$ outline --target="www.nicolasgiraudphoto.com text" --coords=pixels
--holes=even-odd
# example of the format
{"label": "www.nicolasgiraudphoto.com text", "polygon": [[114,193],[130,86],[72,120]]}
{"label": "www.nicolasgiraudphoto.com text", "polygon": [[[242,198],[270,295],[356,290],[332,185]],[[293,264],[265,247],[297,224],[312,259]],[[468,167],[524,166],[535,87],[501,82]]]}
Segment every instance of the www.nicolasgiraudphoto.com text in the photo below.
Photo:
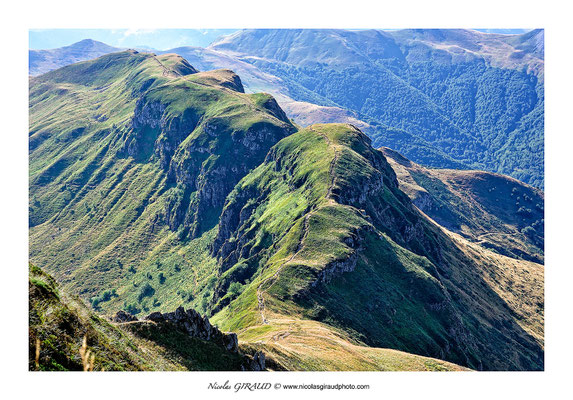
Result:
{"label": "www.nicolasgiraudphoto.com text", "polygon": [[236,393],[240,391],[253,391],[276,390],[347,390],[361,390],[370,389],[370,384],[365,384],[361,385],[355,384],[346,384],[342,383],[332,384],[323,383],[319,384],[315,383],[289,384],[283,384],[276,382],[240,382],[232,383],[228,380],[223,383],[215,382],[209,383],[207,389],[214,390],[225,390],[232,391]]}

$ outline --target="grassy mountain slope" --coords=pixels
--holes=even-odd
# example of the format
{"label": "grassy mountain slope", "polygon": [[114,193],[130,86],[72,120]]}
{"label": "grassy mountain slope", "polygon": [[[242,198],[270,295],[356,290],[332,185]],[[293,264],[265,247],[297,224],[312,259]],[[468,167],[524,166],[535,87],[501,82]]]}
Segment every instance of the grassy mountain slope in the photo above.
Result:
{"label": "grassy mountain slope", "polygon": [[223,346],[196,338],[190,337],[176,330],[167,331],[159,325],[143,322],[124,324],[113,324],[105,320],[86,307],[80,299],[62,290],[52,277],[36,266],[31,265],[29,279],[30,312],[29,317],[29,370],[44,371],[78,370],[111,371],[142,370],[241,370],[241,365],[248,361],[241,354],[228,352]]}
{"label": "grassy mountain slope", "polygon": [[[157,56],[130,51],[108,55],[92,61],[71,65],[30,80],[30,254],[33,261],[41,265],[48,265],[56,277],[85,298],[106,299],[98,305],[142,311],[157,310],[160,305],[173,310],[181,299],[197,306],[201,304],[201,293],[207,292],[212,285],[214,261],[203,251],[216,224],[226,195],[243,176],[262,161],[271,145],[295,130],[270,96],[243,94],[239,78],[231,72],[224,70],[199,73],[178,55]],[[105,296],[112,289],[117,289],[117,297]]]}
{"label": "grassy mountain slope", "polygon": [[[448,30],[354,31],[332,30],[247,30],[222,38],[206,49],[188,46],[167,50],[183,56],[201,69],[227,68],[237,72],[244,78],[246,91],[271,93],[290,117],[303,126],[315,123],[334,122],[352,123],[369,135],[377,146],[385,145],[398,150],[414,161],[438,168],[476,168],[509,175],[537,187],[543,188],[543,183],[544,31],[536,30],[520,35],[504,35],[452,29]],[[118,50],[95,41],[83,41],[65,48],[30,52],[30,68],[47,70]]]}
{"label": "grassy mountain slope", "polygon": [[[349,123],[357,127],[367,134],[377,143],[399,143],[401,148],[415,159],[424,159],[428,165],[436,165],[446,168],[469,168],[464,163],[454,159],[443,151],[416,135],[400,129],[390,128],[364,115],[359,120],[357,113],[346,108],[342,108],[332,101],[301,85],[295,80],[284,79],[263,70],[255,65],[229,54],[211,49],[185,46],[168,50],[164,53],[175,53],[180,55],[203,71],[218,68],[227,68],[231,69],[240,75],[247,92],[265,92],[271,94],[290,118],[302,127],[318,123]],[[312,102],[304,101],[299,99],[312,99]]]}
{"label": "grassy mountain slope", "polygon": [[[243,30],[213,43],[209,48],[252,64],[262,71],[280,78],[294,100],[344,108],[356,113],[356,118],[369,123],[373,121],[420,138],[457,161],[473,168],[506,174],[537,187],[543,187],[543,31],[517,35],[496,35],[464,30],[407,30],[394,32],[329,30],[261,30]],[[434,167],[453,167],[441,164],[441,160],[424,157],[422,152],[414,153],[408,137],[388,136],[381,130],[372,134],[376,146],[385,145],[397,150],[414,161]]]}
{"label": "grassy mountain slope", "polygon": [[[285,111],[289,117],[302,126],[306,126],[316,123],[350,123],[358,127],[379,143],[390,143],[400,148],[414,159],[424,158],[426,164],[452,168],[468,168],[464,163],[456,160],[420,137],[400,129],[390,128],[365,115],[358,119],[358,113],[338,106],[332,101],[302,86],[294,80],[289,80],[287,85],[280,77],[264,71],[254,65],[225,53],[211,49],[188,46],[184,46],[160,52],[160,54],[176,53],[182,56],[201,70],[223,69],[231,69],[240,75],[246,91],[250,93],[263,92],[271,94]],[[76,49],[76,58],[67,58],[65,48],[51,50],[60,67],[77,61],[91,59],[94,55],[90,52],[90,48],[77,43],[72,46]],[[294,99],[312,99],[312,102]],[[85,54],[80,54],[85,47]]]}
{"label": "grassy mountain slope", "polygon": [[[182,304],[208,314],[221,329],[238,333],[242,348],[265,351],[272,369],[432,369],[484,369],[537,370],[543,368],[543,265],[501,256],[448,231],[420,213],[400,186],[392,166],[366,135],[349,124],[319,124],[297,131],[270,95],[245,93],[239,77],[229,70],[199,72],[179,56],[127,51],[76,64],[30,79],[30,258],[45,266],[72,292],[90,301],[95,311],[112,313],[121,308],[138,315],[154,311],[170,311]],[[143,329],[134,331],[152,340],[158,333]]]}
{"label": "grassy mountain slope", "polygon": [[[220,281],[215,290],[213,309],[217,314],[212,319],[226,329],[237,331],[241,340],[248,336],[256,340],[288,334],[290,320],[317,320],[347,340],[440,358],[477,369],[538,369],[543,367],[542,348],[543,266],[497,255],[454,238],[417,212],[405,194],[399,190],[395,174],[380,152],[372,148],[367,137],[353,127],[333,124],[312,126],[282,140],[271,150],[264,163],[239,183],[227,200],[213,249],[220,262]],[[228,288],[239,283],[241,294],[229,295]]]}
{"label": "grassy mountain slope", "polygon": [[[207,70],[223,68],[231,69],[240,75],[246,91],[251,93],[262,92],[271,94],[277,101],[285,112],[298,124],[305,126],[315,123],[328,123],[332,122],[351,123],[364,130],[368,130],[369,124],[356,118],[356,114],[348,110],[333,105],[329,106],[322,106],[307,102],[294,100],[299,97],[296,93],[301,90],[306,91],[308,96],[313,94],[299,85],[295,89],[290,85],[286,85],[281,78],[261,70],[254,65],[222,52],[198,47],[185,46],[164,51],[167,53],[177,53],[201,70]],[[323,99],[323,103],[328,103],[327,99]]]}
{"label": "grassy mountain slope", "polygon": [[[332,107],[320,106],[316,104],[294,100],[290,94],[291,89],[282,83],[281,79],[271,74],[265,73],[253,65],[223,53],[199,47],[185,46],[157,52],[159,54],[177,54],[183,57],[198,69],[204,71],[219,69],[230,69],[240,75],[246,93],[254,93],[263,92],[271,94],[286,112],[295,122],[304,126],[320,122],[326,123],[331,122],[351,123],[367,131],[370,125],[357,119],[354,113],[339,107]],[[121,51],[121,49],[90,40],[84,40],[70,46],[48,50],[30,50],[30,75],[35,76],[71,64],[92,59],[102,55]],[[304,90],[299,86],[296,90]]]}
{"label": "grassy mountain slope", "polygon": [[388,148],[381,149],[397,175],[401,188],[412,200],[416,206],[442,226],[486,247],[508,256],[543,263],[544,231],[544,197],[543,192],[506,176],[480,171],[468,171],[433,169],[423,167],[406,159],[398,153]]}
{"label": "grassy mountain slope", "polygon": [[[120,323],[111,323],[94,313],[78,298],[62,290],[52,277],[36,266],[31,265],[29,278],[30,320],[29,353],[29,371],[80,371],[86,369],[96,371],[188,371],[219,371],[239,370],[249,365],[251,358],[242,354],[230,352],[218,343],[191,337],[177,330],[148,321]],[[339,338],[335,346],[330,345],[332,354],[331,364],[317,365],[317,355],[305,351],[299,355],[321,369],[425,370],[464,370],[464,368],[443,361],[385,349],[373,349],[342,342]],[[269,360],[272,367],[295,369],[296,357],[277,357],[277,361]],[[344,363],[337,359],[341,353],[355,354],[354,359],[346,355]],[[241,346],[241,352],[256,351],[256,346]],[[304,331],[306,336],[311,325],[307,323]]]}

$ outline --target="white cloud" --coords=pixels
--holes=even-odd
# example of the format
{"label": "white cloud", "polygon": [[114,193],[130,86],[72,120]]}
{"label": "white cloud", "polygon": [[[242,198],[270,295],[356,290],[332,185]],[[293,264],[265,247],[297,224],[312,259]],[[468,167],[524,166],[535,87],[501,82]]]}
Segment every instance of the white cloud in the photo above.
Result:
{"label": "white cloud", "polygon": [[157,29],[128,29],[123,33],[124,37],[135,36],[146,34],[149,34],[157,32]]}
{"label": "white cloud", "polygon": [[133,29],[117,30],[112,31],[113,34],[122,34],[122,35],[117,41],[117,45],[119,46],[123,45],[123,44],[127,38],[134,36],[138,36],[146,34],[152,34],[157,32],[159,30],[155,29],[135,29],[131,28]]}

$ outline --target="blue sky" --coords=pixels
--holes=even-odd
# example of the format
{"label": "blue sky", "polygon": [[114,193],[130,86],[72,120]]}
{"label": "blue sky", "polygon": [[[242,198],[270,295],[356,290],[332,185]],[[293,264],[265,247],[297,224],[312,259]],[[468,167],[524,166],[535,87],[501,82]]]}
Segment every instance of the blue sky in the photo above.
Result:
{"label": "blue sky", "polygon": [[[165,50],[182,46],[192,46],[205,47],[219,37],[234,32],[238,29],[113,29],[45,29],[41,30],[29,30],[29,49],[50,49],[69,45],[84,39],[91,39],[103,42],[109,45],[117,47],[141,48],[146,47],[158,50]],[[477,29],[484,32],[497,33],[523,33],[529,29]]]}
{"label": "blue sky", "polygon": [[192,46],[205,47],[220,36],[230,34],[238,29],[113,29],[35,29],[29,31],[29,49],[50,49],[69,45],[84,39],[91,39],[103,42],[109,45],[119,47],[149,47],[159,50],[164,50],[186,45]]}

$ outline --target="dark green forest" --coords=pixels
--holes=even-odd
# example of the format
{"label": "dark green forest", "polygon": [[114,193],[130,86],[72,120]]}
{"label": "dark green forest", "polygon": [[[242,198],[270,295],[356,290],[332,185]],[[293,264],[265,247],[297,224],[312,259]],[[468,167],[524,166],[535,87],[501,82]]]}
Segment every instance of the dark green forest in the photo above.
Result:
{"label": "dark green forest", "polygon": [[344,68],[334,68],[326,64],[298,66],[258,60],[253,62],[256,66],[285,80],[294,98],[326,106],[338,106],[352,110],[372,127],[368,133],[374,140],[374,146],[390,146],[419,163],[434,167],[483,169],[506,174],[537,187],[543,187],[543,116],[544,106],[543,81],[526,72],[489,66],[482,60],[474,60],[466,63],[450,64],[422,61],[406,64],[402,61],[394,59],[374,64],[354,65]]}

